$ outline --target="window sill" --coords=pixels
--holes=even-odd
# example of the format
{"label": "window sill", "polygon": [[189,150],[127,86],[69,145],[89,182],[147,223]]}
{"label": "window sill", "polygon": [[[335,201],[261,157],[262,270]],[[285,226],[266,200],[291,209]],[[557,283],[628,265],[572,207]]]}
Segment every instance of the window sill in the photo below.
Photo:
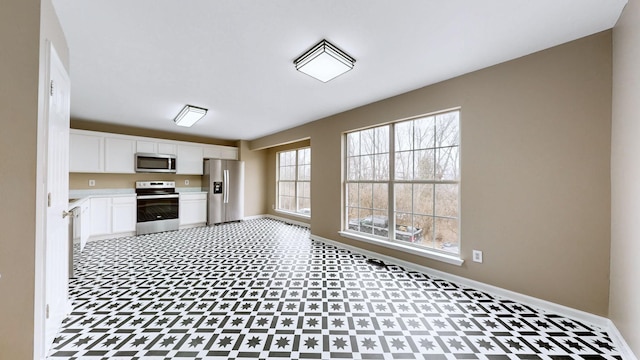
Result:
{"label": "window sill", "polygon": [[310,220],[311,215],[307,215],[299,213],[287,211],[276,209],[273,210],[277,213],[286,215],[299,218],[301,219]]}
{"label": "window sill", "polygon": [[344,237],[354,240],[361,241],[397,250],[427,258],[458,266],[461,266],[464,262],[464,260],[455,255],[448,255],[426,249],[406,245],[364,236],[350,232],[344,231],[340,231],[339,234]]}

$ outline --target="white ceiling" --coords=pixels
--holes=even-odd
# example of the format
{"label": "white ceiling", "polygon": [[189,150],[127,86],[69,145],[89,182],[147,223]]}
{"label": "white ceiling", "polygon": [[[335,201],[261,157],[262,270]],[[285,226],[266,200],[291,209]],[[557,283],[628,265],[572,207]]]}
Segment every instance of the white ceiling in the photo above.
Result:
{"label": "white ceiling", "polygon": [[[70,73],[72,81],[72,118],[225,139],[253,139],[557,45],[613,27],[627,1],[623,0],[312,0],[91,0],[53,0],[70,48]],[[327,83],[323,83],[295,70],[291,61],[324,37],[357,60],[353,70]],[[186,103],[208,108],[208,115],[191,128],[177,127],[172,120]]]}

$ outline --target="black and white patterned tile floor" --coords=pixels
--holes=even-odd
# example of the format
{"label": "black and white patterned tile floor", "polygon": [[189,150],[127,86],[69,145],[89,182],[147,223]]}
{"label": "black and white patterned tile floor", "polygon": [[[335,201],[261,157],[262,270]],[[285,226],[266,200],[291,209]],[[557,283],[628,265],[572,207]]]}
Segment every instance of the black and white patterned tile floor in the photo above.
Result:
{"label": "black and white patterned tile floor", "polygon": [[609,337],[602,329],[446,281],[395,266],[379,267],[368,263],[365,256],[309,239],[308,229],[269,219],[259,219],[211,227],[202,227],[158,234],[90,242],[82,256],[76,278],[69,284],[74,310],[65,321],[49,355],[52,359],[445,359],[622,359]]}

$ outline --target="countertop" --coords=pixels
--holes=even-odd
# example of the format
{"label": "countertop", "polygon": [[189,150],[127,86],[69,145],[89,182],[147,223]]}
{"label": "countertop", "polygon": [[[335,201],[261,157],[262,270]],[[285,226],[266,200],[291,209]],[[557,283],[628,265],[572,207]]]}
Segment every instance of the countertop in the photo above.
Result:
{"label": "countertop", "polygon": [[[125,189],[91,189],[73,190],[69,190],[69,200],[68,209],[70,210],[81,205],[84,202],[92,198],[99,197],[122,197],[135,195],[135,188],[127,188]],[[176,188],[176,192],[181,193],[208,193],[199,187],[182,187],[180,188]]]}

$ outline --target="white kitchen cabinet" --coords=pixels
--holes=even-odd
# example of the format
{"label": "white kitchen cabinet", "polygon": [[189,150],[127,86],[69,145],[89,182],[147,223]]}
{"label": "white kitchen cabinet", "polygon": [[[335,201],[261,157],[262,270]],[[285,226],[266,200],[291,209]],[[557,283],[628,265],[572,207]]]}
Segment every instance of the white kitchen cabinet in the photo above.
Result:
{"label": "white kitchen cabinet", "polygon": [[186,175],[203,175],[203,158],[238,160],[238,147],[177,141],[83,130],[71,129],[70,134],[70,172],[87,173],[115,173],[130,174],[135,173],[135,153],[169,154],[177,157],[177,174]]}
{"label": "white kitchen cabinet", "polygon": [[232,147],[223,147],[222,149],[221,147],[221,152],[220,159],[233,160],[238,160],[238,148]]}
{"label": "white kitchen cabinet", "polygon": [[117,138],[105,137],[105,172],[110,173],[135,173],[134,162],[134,157],[136,150],[136,143],[134,140],[122,138]]}
{"label": "white kitchen cabinet", "polygon": [[92,238],[107,238],[111,235],[126,233],[132,233],[136,231],[136,197],[134,193],[130,195],[110,196],[95,196],[90,198],[90,217],[91,229],[90,234]]}
{"label": "white kitchen cabinet", "polygon": [[179,204],[179,222],[180,226],[205,224],[207,219],[207,193],[180,193]]}
{"label": "white kitchen cabinet", "polygon": [[136,198],[134,194],[130,196],[121,196],[112,198],[111,216],[112,220],[112,224],[111,233],[117,233],[132,232],[136,231]]}
{"label": "white kitchen cabinet", "polygon": [[168,154],[173,155],[177,155],[177,148],[176,144],[165,142],[153,141],[141,140],[136,141],[136,151],[140,153]]}
{"label": "white kitchen cabinet", "polygon": [[157,143],[158,149],[158,153],[163,154],[177,155],[177,145],[175,144],[168,143],[162,142]]}
{"label": "white kitchen cabinet", "polygon": [[91,214],[90,201],[84,201],[80,206],[80,234],[81,252],[85,246],[87,241],[91,234]]}
{"label": "white kitchen cabinet", "polygon": [[69,172],[86,173],[99,173],[104,172],[104,137],[90,134],[83,134],[73,130],[70,133],[69,156]]}
{"label": "white kitchen cabinet", "polygon": [[95,236],[106,235],[111,233],[112,214],[111,209],[111,197],[92,197],[90,200],[90,217],[91,229],[90,233],[92,237]]}
{"label": "white kitchen cabinet", "polygon": [[157,142],[151,141],[138,140],[137,142],[136,140],[136,152],[141,153],[158,153],[157,144]]}
{"label": "white kitchen cabinet", "polygon": [[220,159],[233,160],[238,160],[238,150],[236,147],[213,145],[205,145],[203,148],[203,157],[206,158]]}
{"label": "white kitchen cabinet", "polygon": [[220,159],[221,154],[221,150],[220,147],[213,145],[207,145],[203,147],[203,158],[208,159],[206,158],[216,159]]}
{"label": "white kitchen cabinet", "polygon": [[202,146],[196,145],[191,145],[179,144],[177,147],[177,153],[176,157],[177,165],[177,174],[194,175],[203,175],[203,150]]}

